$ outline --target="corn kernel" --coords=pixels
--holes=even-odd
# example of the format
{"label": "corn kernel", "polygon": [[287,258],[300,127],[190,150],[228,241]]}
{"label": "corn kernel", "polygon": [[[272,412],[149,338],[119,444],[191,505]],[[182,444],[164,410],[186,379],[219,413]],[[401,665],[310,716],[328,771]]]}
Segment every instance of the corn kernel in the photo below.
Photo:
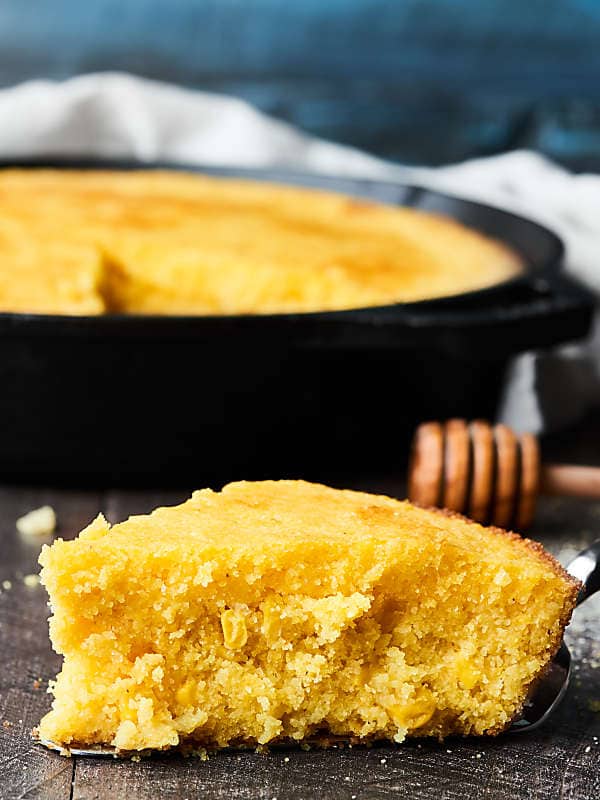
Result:
{"label": "corn kernel", "polygon": [[414,730],[423,726],[431,719],[434,713],[436,706],[432,699],[428,698],[424,698],[403,704],[398,704],[388,707],[388,711],[394,723],[400,727],[410,730]]}
{"label": "corn kernel", "polygon": [[281,632],[282,628],[280,614],[273,604],[264,604],[263,611],[263,620],[261,630],[267,641],[271,642],[275,641],[281,637]]}
{"label": "corn kernel", "polygon": [[192,682],[188,681],[176,691],[176,699],[179,704],[185,706],[192,705],[194,701],[196,692],[196,685]]}
{"label": "corn kernel", "polygon": [[225,646],[231,649],[240,649],[246,644],[248,636],[245,621],[241,616],[231,609],[222,612],[220,619],[223,632]]}
{"label": "corn kernel", "polygon": [[468,659],[463,657],[456,660],[456,670],[459,681],[465,689],[469,690],[475,686],[479,678],[479,672],[473,667],[473,663]]}

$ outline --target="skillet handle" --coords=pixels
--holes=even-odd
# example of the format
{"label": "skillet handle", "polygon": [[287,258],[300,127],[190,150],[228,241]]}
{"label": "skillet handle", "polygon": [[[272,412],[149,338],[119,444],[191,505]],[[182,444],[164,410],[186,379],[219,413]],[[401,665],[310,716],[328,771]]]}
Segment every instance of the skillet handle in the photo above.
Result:
{"label": "skillet handle", "polygon": [[448,350],[454,349],[457,355],[475,350],[486,356],[508,352],[512,353],[546,347],[578,339],[586,335],[590,328],[594,306],[592,293],[569,276],[559,272],[530,282],[513,296],[500,297],[496,300],[462,308],[438,308],[429,318],[432,325],[441,333],[441,345]]}
{"label": "skillet handle", "polygon": [[[406,350],[415,349],[441,352],[460,359],[502,359],[520,352],[549,347],[582,338],[589,332],[594,308],[593,294],[570,277],[559,272],[549,274],[516,287],[514,291],[480,298],[446,299],[415,304],[399,305],[319,315],[318,325],[303,340],[304,347],[323,349],[355,348],[360,349]],[[303,324],[307,320],[297,319]]]}
{"label": "skillet handle", "polygon": [[587,548],[578,554],[567,566],[567,571],[583,583],[583,586],[577,598],[577,605],[579,605],[591,596],[600,590],[600,539],[598,539]]}

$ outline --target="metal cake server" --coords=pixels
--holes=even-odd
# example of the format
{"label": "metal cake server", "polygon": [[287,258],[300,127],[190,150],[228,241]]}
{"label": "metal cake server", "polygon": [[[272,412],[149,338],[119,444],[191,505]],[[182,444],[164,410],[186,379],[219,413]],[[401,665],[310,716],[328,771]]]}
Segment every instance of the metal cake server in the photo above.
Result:
{"label": "metal cake server", "polygon": [[[546,673],[534,690],[525,706],[519,719],[513,723],[506,732],[510,733],[531,731],[544,723],[561,702],[567,690],[571,675],[571,656],[567,646],[563,640]],[[583,584],[578,596],[576,605],[579,605],[600,589],[600,538],[577,555],[567,566],[566,570]]]}
{"label": "metal cake server", "polygon": [[[545,675],[538,684],[525,706],[518,720],[512,723],[505,733],[529,732],[537,728],[547,720],[558,706],[566,693],[571,675],[571,658],[569,650],[563,640]],[[578,606],[593,594],[600,590],[600,538],[574,558],[565,569],[583,584],[578,596],[576,605]],[[135,753],[120,753],[113,747],[100,745],[83,748],[76,747],[64,748],[49,740],[39,739],[40,743],[49,748],[67,755],[78,756],[136,756],[148,754],[153,751],[143,751]],[[347,741],[340,737],[339,741]]]}

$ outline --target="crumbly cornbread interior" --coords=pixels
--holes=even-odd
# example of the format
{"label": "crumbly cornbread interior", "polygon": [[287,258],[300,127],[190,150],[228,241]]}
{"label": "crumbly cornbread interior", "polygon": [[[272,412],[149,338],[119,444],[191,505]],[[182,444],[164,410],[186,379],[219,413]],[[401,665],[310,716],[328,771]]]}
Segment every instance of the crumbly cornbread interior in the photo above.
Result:
{"label": "crumbly cornbread interior", "polygon": [[208,314],[271,313],[341,309],[439,297],[494,285],[518,273],[523,266],[519,257],[506,247],[450,219],[411,209],[388,206],[315,190],[173,172],[138,171],[132,172],[0,169],[0,310],[81,315],[115,312],[166,314]]}
{"label": "crumbly cornbread interior", "polygon": [[178,507],[161,508],[112,527],[100,516],[73,541],[58,540],[41,552],[42,580],[48,590],[53,611],[50,628],[54,648],[64,655],[64,665],[53,687],[54,704],[39,726],[39,737],[61,745],[103,743],[124,751],[190,744],[219,746],[305,739],[319,731],[348,736],[402,740],[407,736],[498,733],[519,713],[530,686],[554,654],[573,607],[577,586],[540,547],[513,535],[387,498],[296,481],[231,483],[219,493],[202,489]]}

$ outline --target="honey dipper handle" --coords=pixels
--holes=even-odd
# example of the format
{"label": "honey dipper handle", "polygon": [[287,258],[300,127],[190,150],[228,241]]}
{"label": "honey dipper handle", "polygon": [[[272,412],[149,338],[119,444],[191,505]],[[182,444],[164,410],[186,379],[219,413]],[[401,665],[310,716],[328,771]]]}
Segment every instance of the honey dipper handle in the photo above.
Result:
{"label": "honey dipper handle", "polygon": [[541,471],[540,491],[544,494],[559,495],[586,498],[600,498],[600,468],[561,464],[544,464]]}

